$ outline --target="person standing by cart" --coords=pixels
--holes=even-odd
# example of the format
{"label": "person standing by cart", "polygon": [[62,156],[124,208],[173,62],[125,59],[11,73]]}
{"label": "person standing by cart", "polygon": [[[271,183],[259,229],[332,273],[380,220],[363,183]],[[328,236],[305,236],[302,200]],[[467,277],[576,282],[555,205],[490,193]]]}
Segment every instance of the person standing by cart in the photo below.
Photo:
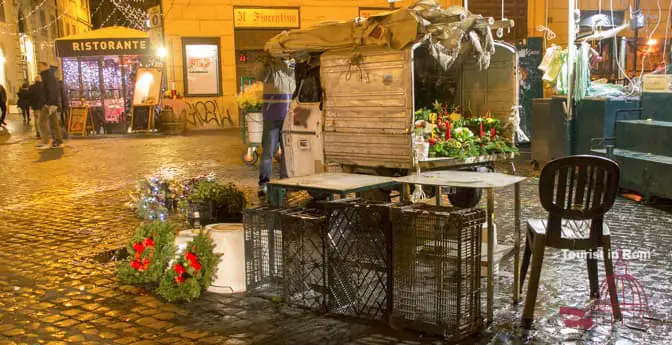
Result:
{"label": "person standing by cart", "polygon": [[262,160],[260,165],[259,188],[259,196],[262,197],[266,195],[266,184],[271,181],[273,157],[279,146],[281,150],[280,165],[280,178],[287,178],[287,171],[284,158],[284,147],[282,139],[282,129],[284,120],[289,108],[295,88],[294,63],[292,60],[279,60],[269,57],[265,57],[259,79],[264,82],[264,96],[262,108],[263,118],[262,147]]}

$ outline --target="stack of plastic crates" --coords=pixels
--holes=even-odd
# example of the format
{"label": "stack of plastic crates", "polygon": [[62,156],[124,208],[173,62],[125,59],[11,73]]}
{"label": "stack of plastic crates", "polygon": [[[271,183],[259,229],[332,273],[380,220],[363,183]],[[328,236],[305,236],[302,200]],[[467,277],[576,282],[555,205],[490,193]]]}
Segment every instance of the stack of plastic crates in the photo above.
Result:
{"label": "stack of plastic crates", "polygon": [[246,278],[247,293],[254,295],[268,297],[279,296],[281,292],[282,272],[282,233],[278,217],[280,211],[265,207],[246,209],[244,215],[244,234]]}
{"label": "stack of plastic crates", "polygon": [[356,200],[344,200],[327,203],[325,207],[327,214],[327,227],[328,281],[329,291],[328,310],[332,313],[387,322],[391,311],[392,268],[391,264],[392,244],[389,219],[390,204],[379,204]]}
{"label": "stack of plastic crates", "polygon": [[481,209],[455,209],[426,205],[413,205],[391,209],[392,230],[394,235],[394,280],[393,311],[391,319],[392,326],[408,328],[457,340],[479,331],[482,325],[482,319],[480,309],[480,283],[481,235],[482,225],[485,221],[485,211]]}
{"label": "stack of plastic crates", "polygon": [[324,212],[316,209],[297,208],[284,211],[278,215],[283,234],[283,273],[282,292],[283,300],[291,305],[312,310],[325,312],[327,296],[326,280],[325,229],[325,219]]}

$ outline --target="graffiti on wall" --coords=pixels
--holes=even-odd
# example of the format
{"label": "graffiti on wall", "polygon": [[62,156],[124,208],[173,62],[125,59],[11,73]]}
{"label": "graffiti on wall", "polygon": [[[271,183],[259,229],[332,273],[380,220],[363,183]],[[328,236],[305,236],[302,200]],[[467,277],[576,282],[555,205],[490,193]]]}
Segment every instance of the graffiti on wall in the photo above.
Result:
{"label": "graffiti on wall", "polygon": [[209,100],[199,100],[187,101],[185,111],[187,127],[190,128],[223,128],[227,126],[232,127],[236,126],[228,109],[223,110],[223,108],[216,99],[211,99]]}

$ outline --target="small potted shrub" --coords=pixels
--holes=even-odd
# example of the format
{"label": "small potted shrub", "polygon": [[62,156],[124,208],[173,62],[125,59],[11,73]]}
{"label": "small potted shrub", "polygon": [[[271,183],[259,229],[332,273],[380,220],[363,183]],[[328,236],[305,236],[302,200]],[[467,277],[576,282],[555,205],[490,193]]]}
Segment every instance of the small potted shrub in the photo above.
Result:
{"label": "small potted shrub", "polygon": [[[246,205],[246,200],[244,194],[233,184],[222,185],[212,181],[205,180],[197,182],[188,196],[188,201],[193,211],[198,210],[199,214],[199,221],[201,225],[206,225],[218,222],[238,222],[242,221],[242,212]],[[189,221],[193,223],[193,212],[190,212]]]}

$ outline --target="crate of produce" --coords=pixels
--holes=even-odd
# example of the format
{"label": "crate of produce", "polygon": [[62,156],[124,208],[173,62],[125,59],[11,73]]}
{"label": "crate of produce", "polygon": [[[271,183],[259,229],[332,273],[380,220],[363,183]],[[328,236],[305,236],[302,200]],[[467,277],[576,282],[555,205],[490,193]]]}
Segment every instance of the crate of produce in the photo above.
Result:
{"label": "crate of produce", "polygon": [[326,235],[325,228],[326,218],[323,211],[317,209],[297,208],[281,212],[278,217],[282,230],[282,247],[283,265],[282,295],[285,302],[291,305],[316,311],[326,312],[327,286],[325,244]]}
{"label": "crate of produce", "polygon": [[392,268],[391,263],[392,247],[389,218],[390,205],[358,200],[344,200],[326,203],[325,207],[327,214],[327,231],[328,283],[329,289],[328,310],[332,313],[373,320],[388,321],[391,309]]}
{"label": "crate of produce", "polygon": [[278,217],[280,211],[265,207],[245,209],[243,217],[246,277],[246,287],[249,294],[260,296],[280,296],[282,273],[282,233]]}
{"label": "crate of produce", "polygon": [[391,322],[394,327],[406,328],[437,335],[453,340],[457,340],[479,331],[482,326],[482,318],[480,310],[480,289],[481,231],[486,215],[483,209],[459,209],[418,204],[391,209],[391,221],[394,238],[393,264],[394,268],[393,307]]}

